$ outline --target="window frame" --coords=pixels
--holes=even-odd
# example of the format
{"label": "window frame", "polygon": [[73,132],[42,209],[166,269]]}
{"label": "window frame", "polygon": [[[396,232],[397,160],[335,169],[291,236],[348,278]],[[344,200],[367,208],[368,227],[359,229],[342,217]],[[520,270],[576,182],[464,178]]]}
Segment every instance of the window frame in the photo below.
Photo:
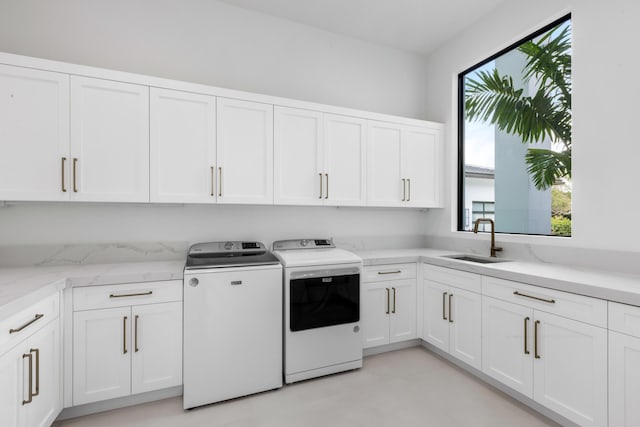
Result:
{"label": "window frame", "polygon": [[[465,126],[464,115],[464,79],[465,75],[509,52],[526,42],[532,40],[545,33],[562,23],[572,19],[571,13],[568,13],[513,43],[474,65],[465,69],[458,74],[457,79],[458,88],[457,89],[457,148],[458,152],[457,171],[457,193],[456,232],[468,232],[464,226],[465,222],[464,171],[465,162],[464,157],[464,142],[465,138],[464,131]],[[558,237],[553,235],[509,232],[496,232],[496,233],[529,236]]]}

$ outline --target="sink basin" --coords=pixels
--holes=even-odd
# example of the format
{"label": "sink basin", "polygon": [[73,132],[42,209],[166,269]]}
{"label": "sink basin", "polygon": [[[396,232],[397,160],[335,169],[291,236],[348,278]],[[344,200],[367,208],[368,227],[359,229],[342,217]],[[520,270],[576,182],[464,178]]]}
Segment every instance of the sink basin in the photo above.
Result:
{"label": "sink basin", "polygon": [[495,258],[478,256],[474,255],[460,254],[454,255],[447,255],[442,257],[452,259],[470,262],[484,264],[488,264],[506,262],[510,260]]}

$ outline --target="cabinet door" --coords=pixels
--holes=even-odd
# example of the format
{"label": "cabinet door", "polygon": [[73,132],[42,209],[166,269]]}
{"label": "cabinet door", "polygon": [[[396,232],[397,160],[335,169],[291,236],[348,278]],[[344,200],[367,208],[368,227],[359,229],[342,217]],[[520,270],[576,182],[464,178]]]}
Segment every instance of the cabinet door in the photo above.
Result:
{"label": "cabinet door", "polygon": [[390,290],[387,282],[377,282],[375,283],[364,283],[362,287],[363,291],[362,304],[362,326],[363,348],[373,347],[389,343],[389,326],[390,300]]}
{"label": "cabinet door", "polygon": [[0,425],[14,427],[22,425],[25,413],[24,408],[23,401],[28,398],[28,359],[23,359],[23,354],[28,354],[28,349],[23,345],[19,345],[0,357]]}
{"label": "cabinet door", "polygon": [[391,292],[390,337],[390,343],[404,341],[416,338],[416,279],[409,279],[405,280],[398,280],[387,282],[387,284],[390,288]]}
{"label": "cabinet door", "polygon": [[533,394],[533,341],[532,337],[533,315],[533,309],[489,297],[483,295],[482,300],[482,371],[486,374],[503,383],[522,394],[531,398]]}
{"label": "cabinet door", "polygon": [[273,105],[223,98],[217,98],[217,148],[218,170],[218,202],[225,203],[268,204],[273,203]]}
{"label": "cabinet door", "polygon": [[131,391],[131,311],[130,307],[122,307],[106,309],[74,312],[73,329],[73,404],[77,405],[129,395]]}
{"label": "cabinet door", "polygon": [[366,138],[366,120],[344,116],[324,114],[324,154],[325,192],[325,203],[330,205],[351,206],[364,206],[366,202]]}
{"label": "cabinet door", "polygon": [[55,319],[28,339],[28,350],[33,356],[34,369],[33,367],[35,397],[30,405],[26,405],[26,427],[49,427],[57,417],[62,408],[61,377],[60,328],[59,320]]}
{"label": "cabinet door", "polygon": [[215,119],[215,97],[166,89],[151,88],[150,95],[150,157],[150,201],[155,202],[175,202],[214,203],[216,199]]}
{"label": "cabinet door", "polygon": [[148,87],[131,84],[85,77],[71,76],[71,185],[72,199],[86,201],[149,202],[149,106]]}
{"label": "cabinet door", "polygon": [[0,142],[0,200],[41,200],[50,201],[65,200],[69,198],[68,164],[69,160],[69,76],[64,74],[0,65]]}
{"label": "cabinet door", "polygon": [[603,426],[607,424],[607,330],[555,315],[535,311],[535,320],[537,327],[537,354],[540,358],[534,358],[534,400],[582,426]]}
{"label": "cabinet door", "polygon": [[424,280],[423,285],[423,308],[424,306],[423,328],[424,340],[446,352],[449,352],[449,337],[448,298],[449,286],[428,280]]}
{"label": "cabinet door", "polygon": [[404,189],[401,174],[400,148],[401,142],[401,126],[392,124],[380,122],[368,122],[367,137],[367,204],[373,206],[400,206],[404,204]]}
{"label": "cabinet door", "polygon": [[640,339],[612,331],[609,332],[609,427],[629,427],[640,426],[640,406],[637,399],[640,395]]}
{"label": "cabinet door", "polygon": [[450,338],[449,353],[455,357],[463,361],[476,369],[481,370],[482,348],[482,295],[450,286],[450,293],[448,297],[451,301],[451,311],[449,312],[450,326]]}
{"label": "cabinet door", "polygon": [[324,177],[322,168],[323,118],[322,113],[313,111],[281,107],[275,107],[274,154],[275,203],[280,204],[305,205],[321,205],[324,201]]}
{"label": "cabinet door", "polygon": [[175,386],[182,385],[182,302],[173,302],[169,303],[153,304],[132,307],[133,320],[132,325],[133,330],[132,357],[132,394],[140,393]]}
{"label": "cabinet door", "polygon": [[421,128],[404,128],[402,138],[402,169],[401,176],[406,179],[406,205],[417,207],[440,207],[440,202],[440,156],[441,137],[439,132],[434,130]]}

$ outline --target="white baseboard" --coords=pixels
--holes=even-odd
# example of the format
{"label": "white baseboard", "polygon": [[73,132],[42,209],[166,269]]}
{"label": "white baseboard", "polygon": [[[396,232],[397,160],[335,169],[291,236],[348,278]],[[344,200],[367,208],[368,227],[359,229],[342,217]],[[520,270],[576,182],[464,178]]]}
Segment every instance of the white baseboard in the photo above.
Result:
{"label": "white baseboard", "polygon": [[65,408],[60,414],[56,420],[58,421],[97,413],[154,401],[183,395],[183,386],[178,386],[170,388],[118,398],[97,402]]}
{"label": "white baseboard", "polygon": [[421,345],[422,340],[418,339],[415,339],[407,341],[368,348],[363,350],[363,356],[365,357],[388,352],[393,351],[399,350],[407,348]]}

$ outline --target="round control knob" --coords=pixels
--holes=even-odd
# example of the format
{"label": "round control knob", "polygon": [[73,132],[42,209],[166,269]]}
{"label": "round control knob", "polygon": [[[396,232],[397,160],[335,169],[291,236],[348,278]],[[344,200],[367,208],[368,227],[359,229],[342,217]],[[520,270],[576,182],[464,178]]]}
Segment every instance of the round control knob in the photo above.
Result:
{"label": "round control knob", "polygon": [[308,241],[306,240],[301,240],[300,243],[301,246],[306,247],[308,245]]}
{"label": "round control knob", "polygon": [[196,278],[192,278],[189,280],[189,284],[191,287],[195,287],[198,286],[199,282],[200,281]]}
{"label": "round control knob", "polygon": [[229,250],[231,250],[233,247],[233,242],[226,242],[224,245],[224,249]]}

